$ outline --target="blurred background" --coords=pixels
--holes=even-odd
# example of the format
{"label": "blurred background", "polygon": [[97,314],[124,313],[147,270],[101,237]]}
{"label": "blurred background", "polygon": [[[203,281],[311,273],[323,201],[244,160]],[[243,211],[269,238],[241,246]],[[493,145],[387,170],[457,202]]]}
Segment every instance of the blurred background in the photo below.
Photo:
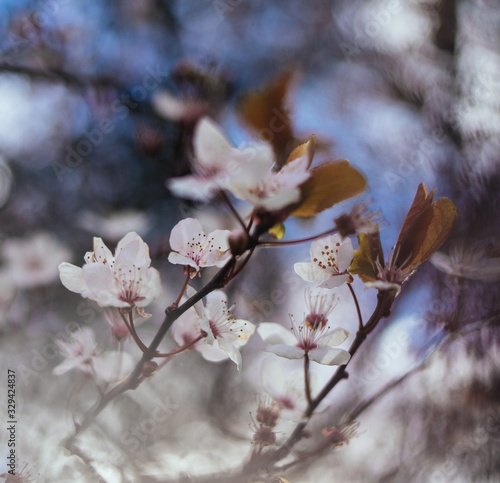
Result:
{"label": "blurred background", "polygon": [[[337,426],[356,405],[417,365],[418,369],[356,418],[360,425],[349,444],[328,450],[283,475],[291,482],[330,481],[498,481],[500,477],[499,265],[500,57],[500,4],[494,0],[286,1],[242,0],[4,1],[0,7],[1,48],[0,73],[0,340],[2,367],[16,369],[18,377],[18,465],[35,481],[191,481],[192,475],[211,474],[238,467],[249,452],[252,433],[248,412],[255,412],[260,386],[264,345],[256,334],[243,350],[244,370],[238,375],[232,363],[207,363],[194,351],[179,356],[150,381],[116,401],[80,440],[90,464],[58,447],[61,440],[72,432],[73,421],[99,397],[94,387],[74,372],[54,377],[51,369],[62,360],[52,344],[72,322],[93,327],[103,348],[113,346],[109,325],[99,307],[63,289],[56,268],[62,260],[81,265],[94,236],[101,236],[111,248],[129,231],[137,231],[150,246],[154,266],[160,270],[165,293],[152,309],[154,317],[140,328],[143,339],[150,341],[165,309],[175,298],[183,281],[182,268],[167,264],[169,231],[182,217],[198,217],[206,231],[237,226],[224,205],[194,203],[173,198],[165,186],[166,179],[190,173],[193,127],[203,114],[217,119],[237,147],[263,139],[272,143],[279,161],[285,159],[291,149],[314,133],[318,146],[315,162],[345,157],[366,175],[370,187],[364,198],[383,214],[382,244],[389,254],[420,181],[457,204],[460,220],[442,251],[448,258],[444,268],[427,263],[405,287],[392,312],[352,363],[349,381],[342,382],[310,427],[312,441],[321,437],[321,428]],[[308,260],[308,245],[258,252],[242,276],[227,288],[231,300],[237,302],[237,314],[255,323],[265,321],[288,323],[288,313],[303,314],[303,282],[293,275],[293,262]],[[288,220],[286,238],[319,233],[337,216],[352,207],[355,200],[344,203],[310,221]],[[355,333],[357,323],[351,301],[344,293],[331,321]],[[366,319],[375,305],[375,291],[354,282]],[[320,381],[329,379],[330,370],[314,368]],[[137,360],[140,352],[129,342],[124,346]],[[155,409],[161,420],[146,425]],[[277,440],[284,440],[291,427],[286,425]],[[282,363],[287,375],[297,366]],[[268,123],[276,115],[279,129]]]}

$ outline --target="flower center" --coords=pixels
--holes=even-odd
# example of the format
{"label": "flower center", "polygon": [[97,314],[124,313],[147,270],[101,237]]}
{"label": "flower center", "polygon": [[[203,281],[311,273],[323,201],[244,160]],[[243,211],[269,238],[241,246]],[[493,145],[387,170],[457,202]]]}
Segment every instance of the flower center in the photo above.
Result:
{"label": "flower center", "polygon": [[311,313],[305,318],[306,322],[307,326],[308,326],[315,330],[318,329],[322,329],[326,324],[328,320],[326,316],[323,314]]}
{"label": "flower center", "polygon": [[214,338],[216,338],[221,335],[221,333],[218,326],[215,321],[211,320],[209,320],[209,325],[213,334]]}
{"label": "flower center", "polygon": [[320,269],[331,271],[336,273],[340,273],[337,264],[338,249],[341,243],[337,242],[335,248],[330,248],[327,244],[321,252],[321,258],[314,258],[313,261]]}
{"label": "flower center", "polygon": [[144,298],[140,293],[143,280],[141,272],[141,268],[134,265],[130,269],[119,267],[114,270],[114,277],[116,282],[117,282],[120,294],[119,296],[120,300],[128,303],[132,306]]}

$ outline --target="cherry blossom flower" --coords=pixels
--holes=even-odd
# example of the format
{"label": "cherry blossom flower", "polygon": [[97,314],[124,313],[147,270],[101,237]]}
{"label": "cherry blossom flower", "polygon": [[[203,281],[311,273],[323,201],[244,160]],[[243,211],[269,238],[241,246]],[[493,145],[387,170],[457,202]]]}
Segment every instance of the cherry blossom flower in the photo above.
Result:
{"label": "cherry blossom flower", "polygon": [[279,210],[299,201],[301,194],[299,186],[307,180],[310,176],[308,169],[311,159],[308,153],[284,165],[280,172],[272,170],[275,163],[273,152],[255,147],[256,151],[254,159],[242,166],[239,174],[232,176],[229,182],[229,188],[234,195],[251,203],[254,207],[270,211]]}
{"label": "cherry blossom flower", "polygon": [[194,174],[168,180],[167,186],[175,196],[192,199],[198,201],[207,201],[213,198],[217,193],[226,188],[231,173],[238,169],[241,162],[247,159],[249,155],[254,155],[248,150],[238,150],[226,137],[218,125],[208,117],[204,117],[198,123],[195,129],[193,141],[195,157],[193,167]]}
{"label": "cherry blossom flower", "polygon": [[[217,347],[223,350],[232,361],[236,363],[238,371],[241,371],[242,360],[239,348],[246,344],[249,338],[255,331],[255,326],[248,321],[241,319],[235,319],[235,315],[231,311],[231,307],[228,308],[227,297],[221,290],[217,290],[207,295],[206,300],[206,304],[204,307],[202,302],[195,303],[195,309],[200,319],[200,328],[202,332],[206,334],[206,344]],[[192,289],[188,287],[187,294],[193,293]]]}
{"label": "cherry blossom flower", "polygon": [[119,309],[115,308],[106,308],[104,311],[104,316],[106,320],[107,320],[111,327],[111,332],[114,344],[116,344],[127,339],[131,336],[129,329],[125,323]]}
{"label": "cherry blossom flower", "polygon": [[159,272],[150,266],[151,262],[148,246],[135,232],[130,232],[118,243],[114,257],[101,238],[94,237],[94,251],[85,253],[85,265],[81,268],[65,262],[60,264],[59,268],[61,281],[66,288],[96,302],[103,307],[114,307],[123,308],[136,307],[141,316],[145,316],[142,308],[148,305],[159,295],[161,288]]}
{"label": "cherry blossom flower", "polygon": [[304,325],[297,325],[293,316],[291,315],[292,331],[285,329],[282,325],[275,323],[261,323],[257,330],[262,339],[269,344],[267,351],[289,359],[302,359],[306,353],[311,361],[326,365],[344,365],[349,361],[350,357],[349,353],[342,349],[334,348],[346,340],[348,332],[341,328],[331,329],[327,324],[329,315],[336,303],[335,296],[330,293],[316,293],[306,292],[306,300],[310,312],[304,319]]}
{"label": "cherry blossom flower", "polygon": [[344,214],[334,220],[340,235],[345,238],[350,235],[354,235],[361,232],[368,233],[373,233],[379,230],[379,224],[375,221],[381,218],[380,212],[372,212],[368,210],[369,202],[358,202],[348,214]]}
{"label": "cherry blossom flower", "polygon": [[407,269],[405,261],[400,265],[396,262],[398,258],[398,252],[397,248],[391,251],[387,263],[382,262],[378,258],[375,262],[375,266],[377,275],[377,280],[365,282],[365,286],[369,288],[374,288],[383,291],[396,291],[396,296],[400,293],[402,284],[412,275],[413,270]]}
{"label": "cherry blossom flower", "polygon": [[231,255],[228,242],[229,230],[216,230],[206,235],[199,221],[193,218],[186,218],[178,223],[172,230],[170,237],[170,244],[172,251],[169,255],[168,260],[174,264],[180,264],[186,266],[190,272],[192,279],[203,267],[215,266],[219,267],[224,265]]}
{"label": "cherry blossom flower", "polygon": [[430,261],[436,268],[450,275],[471,280],[490,281],[496,281],[500,280],[500,257],[494,257],[490,258],[486,256],[484,252],[476,248],[460,244],[456,244],[450,247],[449,255],[439,251],[433,254]]}
{"label": "cherry blossom flower", "polygon": [[54,375],[61,375],[73,369],[77,369],[90,375],[93,371],[91,363],[93,357],[98,354],[94,332],[89,327],[82,327],[72,333],[72,338],[68,341],[60,340],[56,340],[57,345],[65,360],[53,369]]}
{"label": "cherry blossom flower", "polygon": [[206,361],[217,362],[228,359],[228,354],[221,349],[216,340],[213,345],[207,344],[206,337],[194,343],[192,342],[203,334],[201,327],[201,319],[196,310],[192,307],[179,317],[172,325],[172,336],[179,346],[190,346],[190,348],[198,351]]}
{"label": "cherry blossom flower", "polygon": [[6,261],[5,270],[13,284],[20,288],[32,288],[38,286],[49,284],[57,279],[57,266],[63,261],[71,257],[71,252],[56,239],[52,234],[48,233],[40,232],[28,238],[22,239],[11,238],[6,240],[1,247],[2,258]]}
{"label": "cherry blossom flower", "polygon": [[330,236],[313,241],[311,245],[310,252],[312,262],[308,263],[304,262],[294,264],[294,270],[304,280],[315,283],[322,288],[333,288],[342,285],[343,283],[352,281],[352,277],[347,270],[352,261],[354,254],[351,240],[348,238],[342,238],[338,233]]}
{"label": "cherry blossom flower", "polygon": [[53,369],[54,375],[61,375],[73,369],[76,369],[86,374],[92,375],[98,381],[106,383],[117,383],[129,374],[132,370],[134,366],[134,361],[132,355],[126,352],[112,351],[107,351],[99,353],[94,333],[89,327],[82,327],[73,333],[71,338],[67,341],[62,340],[56,340],[56,343],[65,360]]}
{"label": "cherry blossom flower", "polygon": [[300,417],[302,416],[300,408],[306,407],[306,399],[304,391],[304,374],[302,369],[293,371],[285,371],[285,369],[277,360],[268,358],[262,362],[260,374],[260,380],[262,389],[279,403],[281,410],[288,412],[298,412]]}

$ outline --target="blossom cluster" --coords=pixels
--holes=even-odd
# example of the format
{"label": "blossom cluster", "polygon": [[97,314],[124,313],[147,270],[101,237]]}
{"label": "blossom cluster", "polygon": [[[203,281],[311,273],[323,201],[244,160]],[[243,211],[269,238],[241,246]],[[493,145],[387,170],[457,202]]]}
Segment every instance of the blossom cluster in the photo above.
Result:
{"label": "blossom cluster", "polygon": [[[287,412],[300,421],[290,437],[303,438],[303,426],[336,383],[346,376],[345,368],[365,338],[388,313],[403,284],[445,241],[456,218],[456,209],[450,201],[443,198],[434,202],[433,195],[421,183],[388,261],[384,258],[378,225],[364,202],[359,203],[350,211],[331,221],[323,232],[303,239],[282,241],[285,231],[284,222],[291,216],[309,218],[365,190],[366,182],[362,174],[345,161],[329,162],[313,167],[314,137],[293,150],[284,164],[278,165],[271,145],[260,143],[240,149],[233,146],[217,124],[209,118],[202,118],[195,128],[193,139],[195,157],[190,175],[167,181],[168,188],[177,196],[206,201],[219,196],[241,227],[237,230],[206,230],[198,219],[190,216],[181,220],[169,232],[169,285],[179,276],[180,293],[166,309],[163,323],[155,329],[152,305],[163,292],[160,272],[153,266],[148,244],[135,232],[129,232],[119,240],[113,253],[99,236],[93,239],[93,249],[85,254],[83,267],[62,261],[59,266],[60,279],[64,287],[102,306],[118,351],[104,351],[99,348],[92,329],[84,327],[73,333],[70,339],[57,341],[57,346],[64,359],[53,371],[58,376],[75,368],[88,379],[93,377],[105,402],[151,377],[171,358],[182,352],[198,352],[204,360],[213,362],[231,360],[241,372],[245,355],[241,350],[256,333],[253,344],[272,355],[263,365],[262,391],[252,425],[254,450],[252,458],[257,458],[278,442],[278,427]],[[268,246],[281,246],[310,241],[309,261],[297,261],[293,266],[295,274],[304,282],[305,311],[300,315],[290,314],[289,319],[259,322],[238,316],[224,289],[246,266],[255,250]],[[349,348],[343,345],[351,338],[348,330],[337,323],[335,309],[346,285],[351,294],[358,321],[356,334]],[[378,305],[372,317],[365,324],[354,289],[354,274],[369,288],[378,289]],[[322,433],[327,444],[336,447],[348,442],[358,426],[326,427]],[[297,377],[281,373],[271,366],[277,358],[288,359],[291,366],[301,360],[300,387],[297,391]],[[318,391],[312,382],[319,363],[327,371],[335,367],[328,384]],[[123,345],[131,339],[143,354],[135,365]],[[236,197],[253,205],[250,213],[242,217],[233,202]],[[142,340],[140,323],[149,325],[157,333],[148,343]],[[167,334],[171,348],[169,352],[160,352],[160,345]],[[433,260],[436,265],[446,266],[446,260],[439,256]],[[358,234],[358,250],[354,249],[350,236]],[[215,274],[206,282],[208,267],[215,267]],[[199,279],[204,283],[197,291]]]}

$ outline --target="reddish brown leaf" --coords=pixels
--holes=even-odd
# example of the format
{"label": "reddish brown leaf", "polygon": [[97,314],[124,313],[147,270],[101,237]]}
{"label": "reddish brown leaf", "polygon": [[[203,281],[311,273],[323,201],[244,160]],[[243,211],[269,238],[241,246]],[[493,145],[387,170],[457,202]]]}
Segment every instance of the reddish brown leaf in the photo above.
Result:
{"label": "reddish brown leaf", "polygon": [[280,165],[284,164],[289,145],[294,139],[291,126],[291,122],[286,110],[285,100],[292,77],[292,73],[287,73],[263,89],[246,95],[241,99],[239,109],[244,121],[254,129],[255,129],[261,138],[271,143],[273,147]]}

